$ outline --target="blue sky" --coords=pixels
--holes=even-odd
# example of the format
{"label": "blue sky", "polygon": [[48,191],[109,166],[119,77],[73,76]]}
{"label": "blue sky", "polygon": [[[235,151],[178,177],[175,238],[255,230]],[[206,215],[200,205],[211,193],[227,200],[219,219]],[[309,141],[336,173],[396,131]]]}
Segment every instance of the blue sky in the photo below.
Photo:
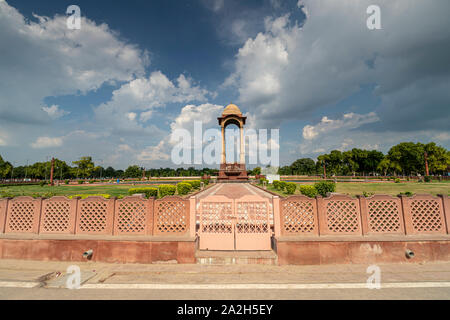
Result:
{"label": "blue sky", "polygon": [[[447,0],[422,1],[416,0],[380,1],[382,30],[368,30],[366,9],[373,1],[343,1],[321,0],[281,1],[277,0],[255,1],[218,0],[166,1],[26,1],[0,0],[0,154],[15,165],[44,160],[51,155],[70,162],[90,154],[100,165],[122,168],[135,163],[147,167],[173,166],[170,160],[171,144],[168,138],[175,129],[190,129],[193,120],[203,120],[206,127],[217,127],[217,115],[232,100],[248,117],[250,128],[280,128],[280,161],[283,166],[301,157],[313,157],[334,149],[345,150],[357,147],[387,151],[392,145],[402,141],[434,141],[449,149],[450,91],[450,23],[447,14],[450,4]],[[79,6],[83,17],[81,30],[67,30],[65,10],[71,3]]]}

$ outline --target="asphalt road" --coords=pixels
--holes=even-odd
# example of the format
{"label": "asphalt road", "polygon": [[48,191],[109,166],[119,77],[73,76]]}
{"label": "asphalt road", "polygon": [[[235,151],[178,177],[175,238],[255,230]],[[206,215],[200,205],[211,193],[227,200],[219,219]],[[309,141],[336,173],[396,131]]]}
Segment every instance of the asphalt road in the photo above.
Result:
{"label": "asphalt road", "polygon": [[254,265],[157,265],[82,263],[78,266],[80,271],[80,289],[67,289],[67,280],[70,276],[68,267],[73,267],[71,263],[63,262],[45,262],[10,260],[0,260],[0,299],[12,300],[19,299],[60,300],[124,299],[191,300],[249,300],[346,299],[439,299],[450,300],[450,262],[418,264],[379,264],[381,289],[369,289],[366,284],[371,275],[367,265],[286,266]]}
{"label": "asphalt road", "polygon": [[327,300],[346,299],[355,300],[386,299],[390,300],[395,299],[404,300],[427,299],[438,300],[443,299],[447,300],[450,299],[450,287],[445,288],[421,288],[375,289],[371,290],[367,289],[333,289],[281,290],[224,290],[220,289],[202,290],[166,290],[136,289],[132,290],[110,289],[103,290],[99,289],[82,289],[78,290],[60,289],[35,288],[31,289],[21,288],[0,288],[0,299],[17,300],[62,300],[115,300],[113,299],[125,300],[129,299],[138,300],[142,299],[149,300],[246,300],[296,300],[300,299],[315,300]]}

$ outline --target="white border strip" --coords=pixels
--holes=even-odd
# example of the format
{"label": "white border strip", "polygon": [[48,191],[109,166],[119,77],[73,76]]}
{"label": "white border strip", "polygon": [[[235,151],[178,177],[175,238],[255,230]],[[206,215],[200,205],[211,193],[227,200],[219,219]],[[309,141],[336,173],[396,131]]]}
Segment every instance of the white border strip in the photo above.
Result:
{"label": "white border strip", "polygon": [[[121,290],[134,290],[138,289],[153,290],[262,290],[266,289],[275,290],[308,290],[313,289],[317,290],[324,289],[368,289],[366,283],[317,283],[315,284],[86,284],[81,286],[80,289]],[[450,282],[404,282],[402,283],[387,283],[381,284],[381,289],[412,288],[450,288]],[[40,282],[16,282],[0,281],[0,288],[33,288],[39,286]]]}
{"label": "white border strip", "polygon": [[18,282],[0,281],[0,287],[7,288],[33,288],[41,284],[38,282]]}
{"label": "white border strip", "polygon": [[[367,283],[342,283],[322,284],[318,283],[316,284],[88,284],[82,285],[80,289],[119,289],[117,290],[134,289],[161,290],[254,290],[261,289],[284,290],[326,289],[367,289]],[[381,285],[381,289],[406,288],[446,288],[450,287],[450,282],[407,282],[403,283],[386,283]]]}

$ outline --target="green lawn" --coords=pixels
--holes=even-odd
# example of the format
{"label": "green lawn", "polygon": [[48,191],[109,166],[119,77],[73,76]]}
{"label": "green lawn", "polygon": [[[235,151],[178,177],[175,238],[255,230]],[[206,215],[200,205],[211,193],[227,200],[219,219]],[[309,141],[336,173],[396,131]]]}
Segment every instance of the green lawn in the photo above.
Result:
{"label": "green lawn", "polygon": [[[445,182],[419,183],[418,182],[398,183],[365,183],[361,182],[355,183],[337,183],[337,188],[336,192],[351,195],[351,196],[360,195],[364,192],[376,194],[386,194],[395,196],[400,193],[404,193],[408,191],[415,194],[433,194],[431,195],[443,194],[450,195],[450,181]],[[283,196],[288,196],[285,192],[281,192],[277,190],[274,190],[272,186],[268,186],[268,190],[275,192]],[[299,190],[298,186],[302,184],[297,184],[297,189],[295,194],[299,194]],[[312,183],[301,183],[304,185],[312,185]]]}
{"label": "green lawn", "polygon": [[[70,186],[56,186],[52,187],[48,186],[40,187],[42,186],[22,186],[0,187],[0,198],[5,193],[9,195],[20,196],[22,195],[27,196],[43,196],[56,195],[54,196],[63,195],[70,196],[68,195],[87,194],[108,194],[115,197],[128,195],[128,190],[135,187],[128,185],[118,185],[96,186],[84,185],[76,186],[72,185]],[[147,187],[147,185],[139,185],[139,187]],[[156,187],[156,185],[148,185],[152,187]]]}

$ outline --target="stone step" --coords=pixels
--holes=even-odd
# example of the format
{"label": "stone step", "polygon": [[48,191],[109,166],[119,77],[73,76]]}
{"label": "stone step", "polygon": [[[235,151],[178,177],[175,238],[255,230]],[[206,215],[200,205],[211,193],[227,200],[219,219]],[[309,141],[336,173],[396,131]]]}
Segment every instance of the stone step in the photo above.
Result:
{"label": "stone step", "polygon": [[197,250],[195,255],[197,264],[208,265],[237,265],[254,264],[273,265],[277,265],[278,260],[277,255],[274,251],[211,251]]}

